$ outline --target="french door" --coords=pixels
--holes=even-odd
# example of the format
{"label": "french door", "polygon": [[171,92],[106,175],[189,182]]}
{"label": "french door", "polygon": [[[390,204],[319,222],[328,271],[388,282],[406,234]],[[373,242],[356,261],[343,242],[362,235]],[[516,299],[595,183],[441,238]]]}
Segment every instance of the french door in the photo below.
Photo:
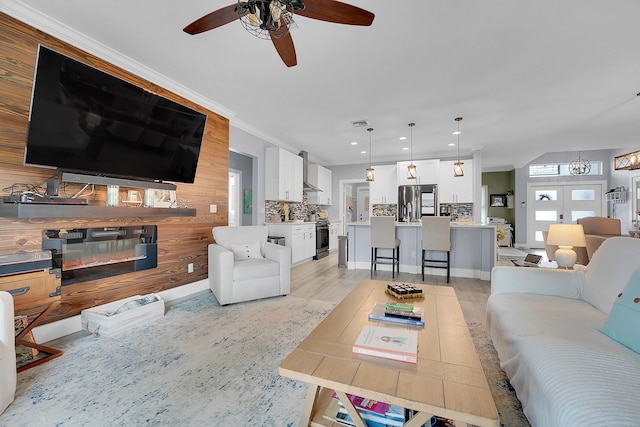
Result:
{"label": "french door", "polygon": [[542,232],[548,230],[550,224],[559,223],[576,223],[579,218],[591,216],[601,216],[606,207],[603,195],[606,188],[606,181],[595,181],[578,184],[554,183],[529,183],[527,191],[527,246],[531,248],[544,248],[544,242]]}

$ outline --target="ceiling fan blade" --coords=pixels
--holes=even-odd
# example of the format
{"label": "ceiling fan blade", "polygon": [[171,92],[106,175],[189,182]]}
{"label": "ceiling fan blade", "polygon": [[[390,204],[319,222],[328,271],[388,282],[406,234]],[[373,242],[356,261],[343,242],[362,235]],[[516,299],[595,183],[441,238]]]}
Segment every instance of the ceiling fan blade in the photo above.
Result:
{"label": "ceiling fan blade", "polygon": [[294,14],[313,19],[342,24],[365,26],[370,26],[375,16],[374,14],[366,10],[344,3],[334,0],[304,0],[305,8],[300,11],[295,11]]}
{"label": "ceiling fan blade", "polygon": [[246,3],[235,3],[210,13],[198,19],[185,27],[183,31],[192,35],[197,34],[217,28],[231,22],[248,13],[248,9],[244,9],[238,14],[236,7],[246,5]]}
{"label": "ceiling fan blade", "polygon": [[[295,48],[291,34],[287,31],[285,35],[278,35],[278,30],[270,33],[273,44],[279,55],[287,67],[292,67],[297,65],[297,58]],[[281,17],[281,25],[284,25],[284,21]]]}

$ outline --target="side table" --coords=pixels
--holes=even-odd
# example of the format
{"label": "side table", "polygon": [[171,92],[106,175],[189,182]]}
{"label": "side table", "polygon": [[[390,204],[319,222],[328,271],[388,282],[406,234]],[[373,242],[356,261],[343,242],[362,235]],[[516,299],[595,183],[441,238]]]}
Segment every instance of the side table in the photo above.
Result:
{"label": "side table", "polygon": [[0,276],[0,289],[12,294],[14,301],[14,310],[16,314],[25,314],[30,317],[35,316],[29,323],[15,338],[15,344],[39,350],[47,355],[40,354],[28,363],[17,367],[17,371],[21,372],[31,367],[35,366],[62,355],[62,351],[26,340],[25,338],[30,331],[44,321],[48,314],[61,303],[61,274],[60,269],[47,269],[34,272],[20,273],[4,276]]}

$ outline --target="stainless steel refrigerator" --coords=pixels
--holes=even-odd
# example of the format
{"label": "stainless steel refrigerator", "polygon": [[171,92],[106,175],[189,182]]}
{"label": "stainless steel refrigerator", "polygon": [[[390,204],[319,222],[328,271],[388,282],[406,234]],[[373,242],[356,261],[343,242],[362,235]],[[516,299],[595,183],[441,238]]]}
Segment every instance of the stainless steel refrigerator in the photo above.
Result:
{"label": "stainless steel refrigerator", "polygon": [[398,187],[398,221],[409,222],[416,222],[423,216],[437,216],[437,184],[431,184],[429,185],[404,185]]}

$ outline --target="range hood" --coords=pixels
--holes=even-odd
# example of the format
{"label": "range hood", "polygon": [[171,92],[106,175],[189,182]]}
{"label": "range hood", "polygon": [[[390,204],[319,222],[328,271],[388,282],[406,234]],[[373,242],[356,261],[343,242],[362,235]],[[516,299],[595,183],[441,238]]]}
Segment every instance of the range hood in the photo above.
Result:
{"label": "range hood", "polygon": [[308,178],[308,153],[305,151],[300,151],[298,155],[303,158],[303,192],[323,192],[320,189],[310,184]]}

